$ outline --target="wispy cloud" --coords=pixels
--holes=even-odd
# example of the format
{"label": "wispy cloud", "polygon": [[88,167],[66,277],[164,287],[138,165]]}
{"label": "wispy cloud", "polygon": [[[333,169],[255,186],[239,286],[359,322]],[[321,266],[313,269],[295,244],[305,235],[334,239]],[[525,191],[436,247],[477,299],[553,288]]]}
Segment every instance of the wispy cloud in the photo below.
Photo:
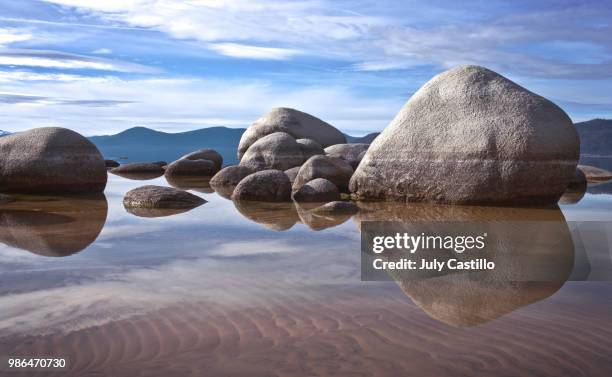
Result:
{"label": "wispy cloud", "polygon": [[56,68],[63,69],[87,69],[109,71],[147,73],[154,73],[159,72],[159,69],[139,64],[134,63],[81,55],[56,51],[24,49],[20,50],[0,50],[0,65],[31,67]]}
{"label": "wispy cloud", "polygon": [[0,48],[1,46],[17,42],[21,42],[29,40],[33,37],[31,34],[25,31],[17,29],[0,28]]}
{"label": "wispy cloud", "polygon": [[235,43],[218,43],[214,44],[208,44],[209,48],[225,56],[240,58],[266,60],[285,60],[301,53],[299,50],[282,48],[264,47],[247,45]]}

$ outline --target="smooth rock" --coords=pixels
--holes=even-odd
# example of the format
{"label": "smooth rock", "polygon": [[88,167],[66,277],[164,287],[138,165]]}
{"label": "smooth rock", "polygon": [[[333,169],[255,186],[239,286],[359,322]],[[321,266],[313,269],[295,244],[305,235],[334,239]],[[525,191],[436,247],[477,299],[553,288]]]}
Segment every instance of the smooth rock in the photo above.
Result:
{"label": "smooth rock", "polygon": [[365,154],[369,147],[369,144],[359,143],[353,144],[338,144],[327,147],[324,151],[327,156],[339,158],[345,160],[355,169]]}
{"label": "smooth rock", "polygon": [[577,168],[583,172],[586,177],[587,181],[591,183],[600,183],[612,180],[612,172],[607,170],[592,166],[586,165],[578,165]]}
{"label": "smooth rock", "polygon": [[179,189],[167,187],[150,185],[144,186],[128,191],[123,200],[124,208],[169,208],[173,209],[190,208],[194,208],[207,202],[205,200],[190,193]]}
{"label": "smooth rock", "polygon": [[290,169],[285,170],[285,174],[289,177],[291,184],[293,184],[295,180],[300,169],[300,166],[297,166]]}
{"label": "smooth rock", "polygon": [[135,163],[130,163],[124,164],[118,167],[111,169],[111,172],[117,174],[147,173],[163,174],[164,171],[160,165],[156,163],[141,163],[137,162]]}
{"label": "smooth rock", "polygon": [[288,177],[283,171],[275,170],[264,170],[252,174],[246,177],[236,186],[232,195],[232,200],[238,201],[245,200],[272,202],[276,202],[289,201],[291,196],[291,185]]}
{"label": "smooth rock", "polygon": [[286,170],[293,167],[301,165],[304,161],[304,157],[300,146],[293,137],[286,133],[282,132],[276,132],[263,137],[250,146],[240,161],[240,166],[245,166],[256,171],[271,169],[278,170]]}
{"label": "smooth rock", "polygon": [[315,155],[321,155],[325,154],[324,150],[321,145],[317,142],[311,139],[307,139],[297,139],[296,141],[300,146],[303,156],[304,160],[305,160]]}
{"label": "smooth rock", "polygon": [[78,193],[98,193],[103,191],[106,185],[107,177],[107,171],[103,157],[93,143],[78,133],[64,128],[50,127],[44,127],[0,137],[0,190],[10,192],[39,193],[59,193],[63,194]]}
{"label": "smooth rock", "polygon": [[318,155],[310,158],[302,165],[293,184],[293,192],[297,191],[307,182],[317,178],[324,178],[330,181],[336,185],[340,191],[346,190],[354,170],[347,161],[332,157],[322,155]]}
{"label": "smooth rock", "polygon": [[212,149],[206,149],[202,149],[192,152],[181,157],[180,159],[191,160],[198,160],[202,159],[205,160],[209,160],[215,163],[217,170],[221,170],[223,162],[223,158],[221,154],[216,151]]}
{"label": "smooth rock", "polygon": [[573,177],[565,191],[559,200],[559,204],[565,204],[565,205],[578,203],[584,196],[586,192],[588,184],[587,183],[587,178],[584,173],[580,168],[577,168]]}
{"label": "smooth rock", "polygon": [[574,173],[579,155],[579,141],[577,133],[568,115],[552,102],[521,87],[493,71],[477,66],[463,66],[439,74],[423,86],[407,103],[387,128],[374,140],[351,180],[350,189],[358,198],[409,201],[442,202],[456,204],[483,204],[540,205],[556,203],[566,188]]}
{"label": "smooth rock", "polygon": [[333,144],[346,143],[346,138],[339,130],[325,122],[313,116],[294,109],[286,108],[275,108],[261,118],[255,121],[244,133],[241,138],[238,149],[238,159],[241,160],[243,156],[252,144],[253,144],[259,139],[275,132],[283,132],[287,133],[296,139],[308,138],[318,142],[323,148]]}
{"label": "smooth rock", "polygon": [[220,195],[226,198],[230,198],[237,184],[243,179],[254,172],[251,168],[239,165],[234,165],[232,166],[227,166],[214,175],[210,181],[211,187]]}
{"label": "smooth rock", "polygon": [[306,183],[293,193],[293,199],[298,202],[325,202],[340,200],[340,194],[338,188],[329,180],[322,178],[316,178]]}
{"label": "smooth rock", "polygon": [[218,171],[217,165],[213,161],[202,159],[193,160],[185,159],[180,159],[173,162],[166,166],[165,173],[166,176],[188,176],[211,177],[217,173]]}

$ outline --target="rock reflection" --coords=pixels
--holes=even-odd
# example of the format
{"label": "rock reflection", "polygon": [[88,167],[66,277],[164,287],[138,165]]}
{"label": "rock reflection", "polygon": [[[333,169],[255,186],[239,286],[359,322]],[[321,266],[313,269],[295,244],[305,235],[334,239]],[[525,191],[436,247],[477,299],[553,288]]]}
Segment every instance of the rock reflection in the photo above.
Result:
{"label": "rock reflection", "polygon": [[584,196],[587,190],[587,178],[581,169],[577,169],[574,176],[567,188],[559,200],[559,204],[569,205],[578,203]]}
{"label": "rock reflection", "polygon": [[250,220],[263,225],[267,228],[278,231],[284,231],[290,229],[300,220],[293,202],[269,202],[247,201],[233,201],[235,207],[242,215]]}
{"label": "rock reflection", "polygon": [[[423,221],[458,221],[478,222],[478,230],[495,236],[495,240],[486,250],[486,258],[496,263],[494,270],[466,270],[416,275],[407,270],[389,270],[389,275],[412,300],[432,318],[453,326],[474,326],[490,321],[530,304],[546,299],[560,289],[570,276],[574,263],[574,247],[568,226],[559,208],[507,208],[418,204],[360,203],[363,210],[355,218],[361,230],[365,230],[363,221],[395,221],[394,225],[403,232],[421,234]],[[367,230],[376,234],[382,230],[368,223]],[[432,224],[431,228],[441,226]]]}
{"label": "rock reflection", "polygon": [[0,241],[8,246],[25,250],[38,255],[52,257],[62,257],[74,254],[84,249],[94,242],[103,228],[106,221],[108,209],[107,201],[105,195],[97,195],[92,197],[48,197],[26,198],[4,205],[0,209]]}
{"label": "rock reflection", "polygon": [[159,172],[147,172],[137,173],[119,172],[111,171],[110,173],[121,177],[124,178],[132,180],[151,180],[162,176],[163,175],[163,171]]}
{"label": "rock reflection", "polygon": [[295,205],[298,215],[302,223],[303,223],[311,229],[317,231],[326,229],[341,225],[352,217],[352,214],[340,213],[326,213],[325,215],[313,213],[313,209],[326,203],[308,203],[308,205],[300,204],[296,202]]}
{"label": "rock reflection", "polygon": [[211,187],[210,182],[211,177],[198,177],[180,176],[164,175],[169,185],[175,188],[186,190],[190,190],[195,191],[202,193],[215,193],[214,189]]}
{"label": "rock reflection", "polygon": [[150,218],[165,217],[172,216],[187,212],[194,208],[139,208],[125,207],[126,211],[131,214],[138,217]]}

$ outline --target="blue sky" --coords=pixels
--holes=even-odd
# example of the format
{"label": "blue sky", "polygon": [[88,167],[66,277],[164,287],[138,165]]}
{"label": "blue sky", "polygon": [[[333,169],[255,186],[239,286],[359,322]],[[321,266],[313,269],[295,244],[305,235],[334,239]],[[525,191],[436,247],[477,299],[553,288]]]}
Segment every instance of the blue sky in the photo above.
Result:
{"label": "blue sky", "polygon": [[180,1],[158,0],[4,0],[0,7],[0,130],[17,131],[42,126],[64,126],[88,135],[114,133],[138,124],[173,132],[218,125],[243,128],[274,106],[289,106],[311,113],[348,132],[357,135],[383,129],[412,94],[433,75],[459,64],[478,64],[491,68],[562,106],[575,122],[597,117],[612,118],[612,1],[483,1],[293,0],[194,0]]}

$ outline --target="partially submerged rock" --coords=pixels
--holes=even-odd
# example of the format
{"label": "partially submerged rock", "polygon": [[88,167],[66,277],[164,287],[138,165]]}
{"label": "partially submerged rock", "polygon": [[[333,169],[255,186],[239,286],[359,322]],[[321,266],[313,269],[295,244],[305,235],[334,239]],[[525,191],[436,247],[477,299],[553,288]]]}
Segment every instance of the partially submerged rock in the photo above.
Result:
{"label": "partially submerged rock", "polygon": [[213,149],[205,148],[207,149],[202,149],[192,152],[181,157],[180,159],[189,160],[208,160],[214,162],[217,170],[221,170],[223,163],[223,159],[222,155]]}
{"label": "partially submerged rock", "polygon": [[207,202],[204,199],[185,191],[178,189],[159,186],[150,185],[144,186],[128,191],[123,200],[124,208],[168,208],[173,209],[194,208]]}
{"label": "partially submerged rock", "polygon": [[612,172],[607,170],[587,165],[578,165],[577,168],[583,172],[586,178],[589,183],[601,183],[606,182],[612,180]]}
{"label": "partially submerged rock", "polygon": [[161,174],[165,173],[159,163],[146,163],[136,162],[134,163],[128,163],[112,169],[111,172],[115,174],[138,174],[142,173],[153,174]]}
{"label": "partially submerged rock", "polygon": [[275,170],[264,170],[252,174],[243,179],[235,188],[231,198],[236,201],[241,201],[245,200],[271,202],[276,202],[289,201],[291,196],[291,185],[288,177],[283,171]]}
{"label": "partially submerged rock", "polygon": [[351,179],[350,190],[359,198],[404,201],[416,201],[475,204],[556,204],[573,176],[579,155],[579,141],[577,133],[567,114],[552,102],[527,90],[498,74],[485,68],[474,66],[462,66],[436,76],[415,93],[391,123],[374,141]]}
{"label": "partially submerged rock", "polygon": [[306,183],[298,190],[293,193],[293,200],[300,202],[325,202],[340,200],[340,194],[338,188],[329,180],[322,178],[317,178]]}
{"label": "partially submerged rock", "polygon": [[354,170],[359,164],[369,147],[369,144],[361,143],[356,143],[354,144],[338,144],[330,146],[325,149],[325,154],[331,157],[334,157],[342,159],[348,162]]}
{"label": "partially submerged rock", "polygon": [[235,188],[242,179],[255,172],[254,170],[246,166],[236,165],[225,167],[212,177],[210,184],[213,189],[222,196],[226,198],[230,198]]}
{"label": "partially submerged rock", "polygon": [[77,193],[98,193],[103,191],[106,185],[107,177],[106,165],[102,156],[94,144],[80,134],[64,128],[52,127],[44,127],[0,137],[0,190],[7,192],[72,194]]}
{"label": "partially submerged rock", "polygon": [[293,184],[293,192],[297,192],[303,185],[312,180],[318,178],[324,178],[330,181],[337,186],[340,191],[345,191],[347,188],[350,180],[353,173],[353,169],[347,161],[329,156],[318,155],[310,158],[302,165]]}
{"label": "partially submerged rock", "polygon": [[570,182],[566,190],[559,200],[559,204],[574,204],[579,202],[584,196],[586,192],[587,188],[587,179],[584,173],[581,169],[577,168],[575,172],[574,176]]}
{"label": "partially submerged rock", "polygon": [[166,166],[165,171],[165,176],[188,176],[211,177],[218,172],[218,167],[213,161],[202,159],[193,160],[185,159],[179,159]]}
{"label": "partially submerged rock", "polygon": [[199,192],[204,193],[211,193],[215,192],[210,184],[210,177],[187,176],[175,175],[164,175],[165,178],[169,185],[175,188],[186,190],[190,190]]}
{"label": "partially submerged rock", "polygon": [[255,121],[244,133],[241,138],[238,149],[238,158],[240,161],[246,152],[258,139],[275,132],[284,132],[296,139],[301,139],[306,138],[314,140],[324,148],[330,145],[342,143],[346,143],[346,138],[339,130],[325,122],[313,116],[294,109],[286,108],[275,108],[261,118]]}
{"label": "partially submerged rock", "polygon": [[105,166],[108,168],[114,168],[120,166],[120,163],[114,160],[106,159],[105,162]]}
{"label": "partially submerged rock", "polygon": [[241,159],[240,164],[256,171],[271,169],[280,170],[286,170],[293,167],[301,165],[304,160],[304,157],[300,146],[293,137],[286,133],[282,132],[276,132],[263,137],[252,144]]}

